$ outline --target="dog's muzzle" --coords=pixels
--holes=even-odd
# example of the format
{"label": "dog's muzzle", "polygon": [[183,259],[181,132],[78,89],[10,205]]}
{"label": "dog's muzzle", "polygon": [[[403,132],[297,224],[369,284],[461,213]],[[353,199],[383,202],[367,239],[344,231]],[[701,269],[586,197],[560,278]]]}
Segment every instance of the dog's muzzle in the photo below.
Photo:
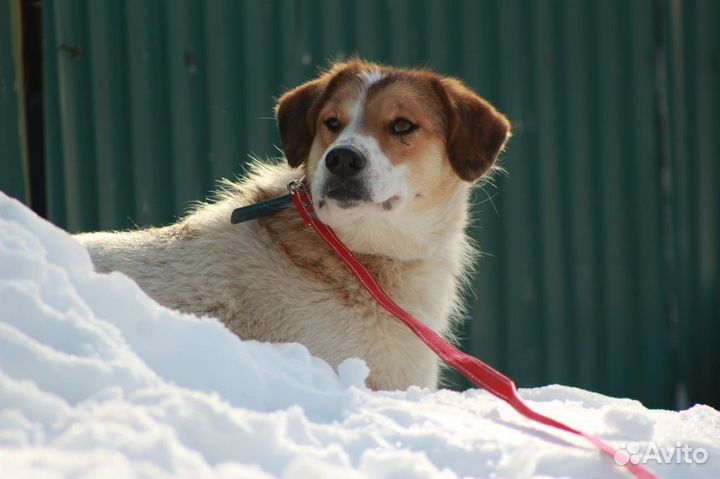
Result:
{"label": "dog's muzzle", "polygon": [[362,201],[370,200],[370,195],[364,183],[360,178],[367,164],[367,160],[364,154],[354,147],[348,145],[333,148],[326,154],[325,165],[329,173],[324,189],[324,195],[339,202],[339,206],[346,208]]}

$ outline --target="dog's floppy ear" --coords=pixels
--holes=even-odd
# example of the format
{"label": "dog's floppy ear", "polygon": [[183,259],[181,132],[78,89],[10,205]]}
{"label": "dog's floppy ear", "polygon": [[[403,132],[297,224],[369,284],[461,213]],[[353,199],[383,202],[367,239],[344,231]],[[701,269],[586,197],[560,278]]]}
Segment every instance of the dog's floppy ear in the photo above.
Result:
{"label": "dog's floppy ear", "polygon": [[510,122],[488,102],[478,96],[458,80],[443,77],[435,82],[434,87],[445,109],[447,120],[447,148],[450,164],[461,179],[471,182],[481,177],[493,164],[503,149],[510,135]]}
{"label": "dog's floppy ear", "polygon": [[290,166],[297,167],[307,159],[313,141],[314,131],[314,119],[309,118],[310,109],[314,103],[323,92],[326,82],[325,78],[320,78],[308,82],[293,89],[282,95],[276,107],[276,116],[281,142],[282,149]]}

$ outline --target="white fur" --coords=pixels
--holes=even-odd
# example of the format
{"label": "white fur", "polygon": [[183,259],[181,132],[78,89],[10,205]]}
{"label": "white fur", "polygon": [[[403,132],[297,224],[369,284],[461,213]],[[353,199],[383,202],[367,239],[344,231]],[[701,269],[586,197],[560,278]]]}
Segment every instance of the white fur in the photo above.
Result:
{"label": "white fur", "polygon": [[380,80],[385,76],[379,69],[372,69],[368,70],[365,70],[360,73],[360,76],[363,81],[364,86],[365,90]]}

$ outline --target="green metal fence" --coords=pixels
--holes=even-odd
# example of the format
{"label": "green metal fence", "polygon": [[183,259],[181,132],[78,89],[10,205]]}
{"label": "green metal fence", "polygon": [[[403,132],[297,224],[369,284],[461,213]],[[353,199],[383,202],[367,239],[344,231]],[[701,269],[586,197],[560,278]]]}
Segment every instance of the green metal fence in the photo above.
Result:
{"label": "green metal fence", "polygon": [[27,155],[25,137],[25,119],[23,103],[23,83],[21,49],[20,20],[20,11],[17,3],[5,0],[0,3],[0,190],[24,201],[28,201],[28,190]]}
{"label": "green metal fence", "polygon": [[675,407],[698,401],[720,405],[720,181],[720,38],[714,21],[720,17],[720,1],[691,1],[409,0],[322,1],[150,0],[107,1],[45,0],[43,7],[45,145],[49,219],[72,231],[166,223],[181,215],[189,202],[205,197],[216,179],[239,174],[249,154],[276,155],[277,138],[272,117],[273,100],[284,90],[310,78],[330,60],[357,53],[366,58],[399,65],[423,65],[462,78],[513,120],[515,133],[504,160],[510,176],[499,178],[497,189],[476,192],[476,224],[471,231],[487,254],[479,263],[464,340],[466,349],[516,378],[520,387],[559,382],[618,396],[636,397],[652,407]]}
{"label": "green metal fence", "polygon": [[691,2],[673,2],[667,20],[669,35],[668,49],[669,127],[669,151],[672,173],[669,179],[672,183],[671,210],[673,221],[668,254],[675,267],[668,279],[670,289],[677,297],[677,322],[672,325],[676,332],[678,380],[686,388],[691,401],[697,398],[720,407],[720,249],[720,31],[717,20],[720,16],[720,2],[708,0]]}

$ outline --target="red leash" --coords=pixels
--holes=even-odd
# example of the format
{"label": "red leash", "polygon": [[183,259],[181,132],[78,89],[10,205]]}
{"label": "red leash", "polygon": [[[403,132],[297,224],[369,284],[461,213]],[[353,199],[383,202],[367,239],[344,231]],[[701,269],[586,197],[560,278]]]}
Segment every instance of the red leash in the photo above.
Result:
{"label": "red leash", "polygon": [[[460,372],[477,386],[485,389],[509,404],[519,413],[532,420],[585,438],[613,459],[618,451],[600,438],[577,430],[533,410],[522,401],[512,380],[483,362],[461,351],[447,342],[433,330],[398,306],[382,289],[371,274],[354,256],[329,227],[317,220],[309,193],[301,182],[295,181],[288,186],[291,193],[293,202],[300,213],[306,226],[311,226],[349,268],[378,303],[407,326],[432,350],[445,362]],[[631,473],[640,479],[658,479],[655,475],[642,465],[627,462],[626,466]]]}

